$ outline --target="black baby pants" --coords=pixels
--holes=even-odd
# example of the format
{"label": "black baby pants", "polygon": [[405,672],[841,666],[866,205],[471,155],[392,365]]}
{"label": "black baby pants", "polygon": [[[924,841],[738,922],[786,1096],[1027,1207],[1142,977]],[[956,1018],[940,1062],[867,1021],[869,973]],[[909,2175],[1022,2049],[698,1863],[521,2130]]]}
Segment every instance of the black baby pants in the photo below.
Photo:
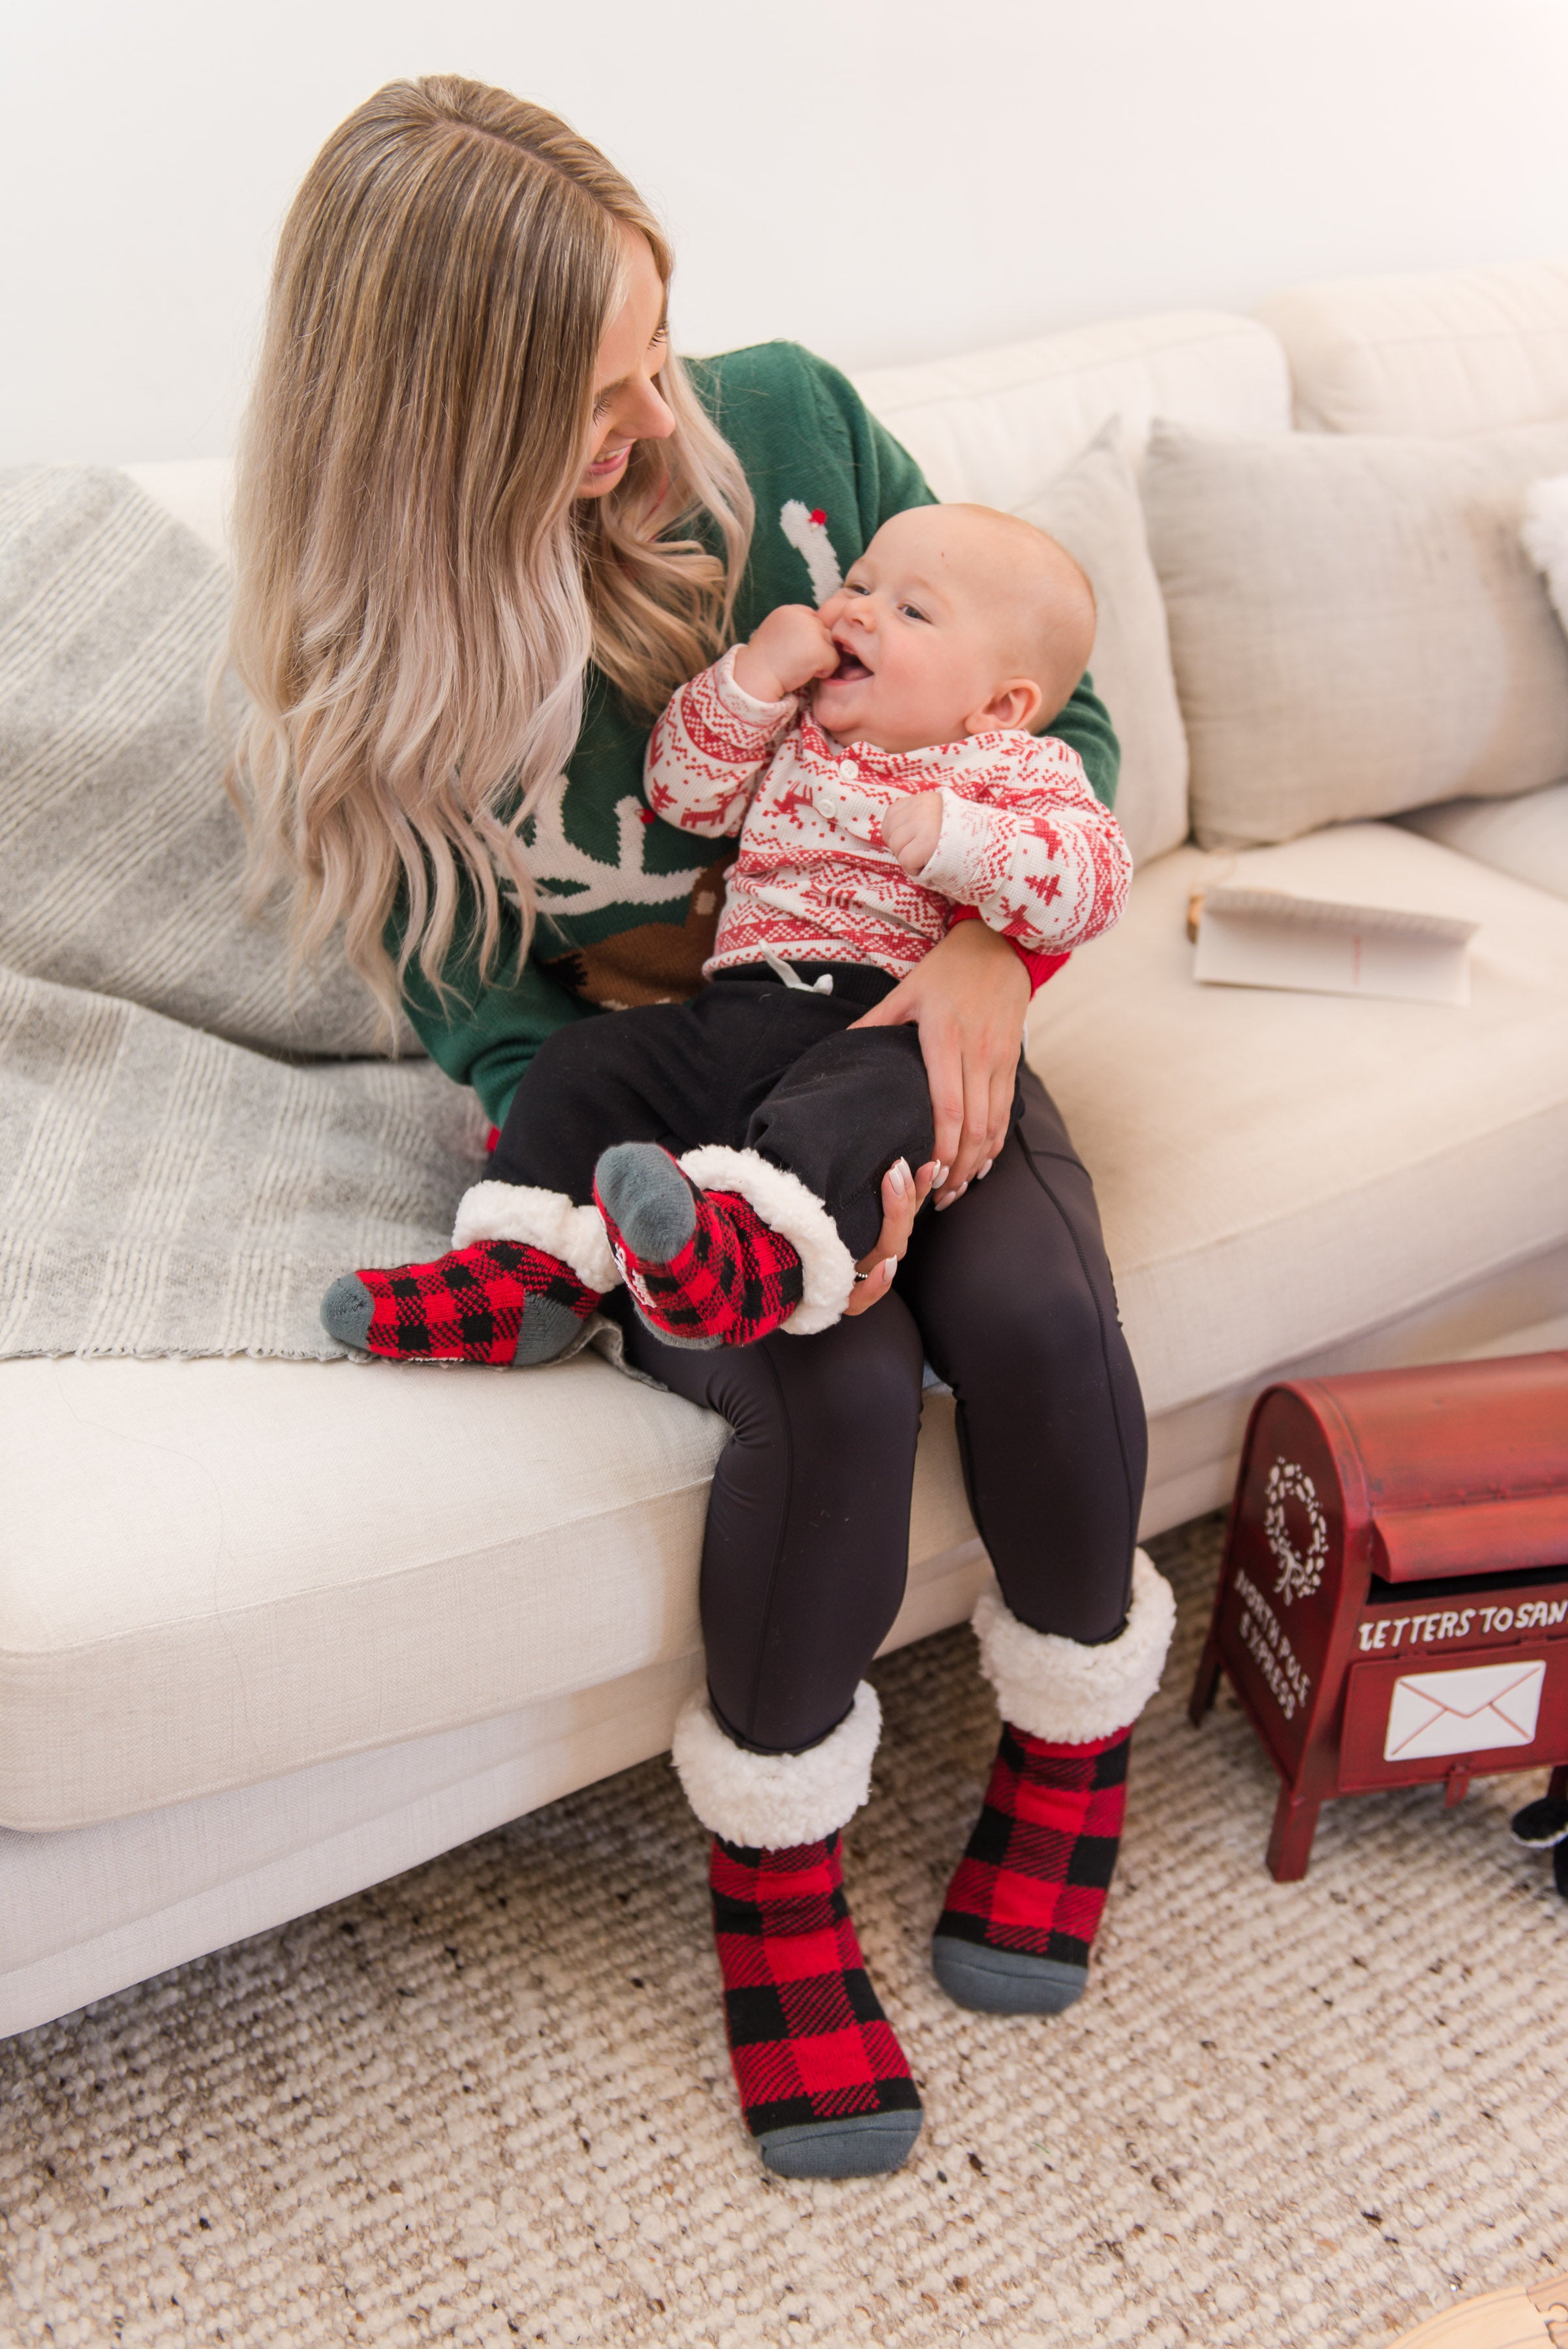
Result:
{"label": "black baby pants", "polygon": [[[1147,1452],[1141,1395],[1119,1321],[1091,1185],[1050,1097],[1025,1071],[1011,1133],[991,1173],[946,1212],[923,1209],[890,1295],[865,1314],[804,1339],[781,1331],[751,1347],[696,1350],[665,1345],[628,1310],[622,1313],[632,1363],[728,1421],[732,1434],[714,1473],[701,1568],[701,1599],[711,1699],[719,1720],[737,1741],[763,1751],[801,1751],[837,1725],[903,1598],[924,1361],[953,1391],[968,1498],[1010,1609],[1031,1628],[1089,1643],[1114,1638],[1125,1617]],[[614,1032],[680,1016],[660,1007],[615,1015],[566,1031],[576,1044],[600,1038],[617,1114],[643,1117],[601,1140],[656,1139],[673,1148],[749,1138],[754,1102],[737,1132],[741,1096],[717,1105],[732,1123],[670,1133],[650,1123]],[[587,1172],[566,1179],[557,1137],[527,1109],[525,1079],[495,1153],[495,1175],[588,1196],[595,1147],[576,1141]],[[921,1133],[860,1143],[867,1183],[902,1152],[917,1167],[931,1152],[929,1100]],[[734,987],[733,1002],[798,995],[770,980],[715,982],[696,1003]],[[843,1046],[886,1037],[919,1041],[913,1028],[842,1033]]]}
{"label": "black baby pants", "polygon": [[557,1031],[540,1050],[521,1081],[494,1155],[493,1174],[501,1180],[565,1192],[578,1205],[591,1201],[594,1168],[601,1153],[617,1143],[654,1141],[677,1154],[703,1143],[751,1149],[793,1172],[826,1207],[854,1258],[869,1250],[881,1226],[881,1177],[901,1154],[915,1168],[929,1159],[933,1132],[929,1092],[917,1032],[908,1026],[846,1031],[896,983],[874,966],[801,965],[802,978],[833,977],[831,994],[786,987],[762,966],[721,975],[689,1002],[636,1009]]}

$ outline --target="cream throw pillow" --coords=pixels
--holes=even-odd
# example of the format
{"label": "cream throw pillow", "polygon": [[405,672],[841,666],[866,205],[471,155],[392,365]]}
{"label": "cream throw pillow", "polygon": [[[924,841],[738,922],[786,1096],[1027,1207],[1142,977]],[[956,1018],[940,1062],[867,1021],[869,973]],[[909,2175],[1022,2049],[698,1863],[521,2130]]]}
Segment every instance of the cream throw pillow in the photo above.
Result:
{"label": "cream throw pillow", "polygon": [[1376,817],[1452,798],[1511,796],[1568,775],[1568,646],[1519,536],[1527,488],[1543,474],[1568,468],[1568,420],[1458,440],[1352,435],[1215,436],[1156,426],[1142,481],[1148,541],[1164,595],[1190,756],[1192,815],[1199,843],[1209,848],[1280,842],[1333,822]]}
{"label": "cream throw pillow", "polygon": [[1188,834],[1188,752],[1172,670],[1164,603],[1149,552],[1138,492],[1121,423],[1113,419],[1069,467],[1017,512],[1061,543],[1083,566],[1094,587],[1099,613],[1090,673],[1119,735],[1123,759],[1114,810],[1138,865],[1178,845]]}

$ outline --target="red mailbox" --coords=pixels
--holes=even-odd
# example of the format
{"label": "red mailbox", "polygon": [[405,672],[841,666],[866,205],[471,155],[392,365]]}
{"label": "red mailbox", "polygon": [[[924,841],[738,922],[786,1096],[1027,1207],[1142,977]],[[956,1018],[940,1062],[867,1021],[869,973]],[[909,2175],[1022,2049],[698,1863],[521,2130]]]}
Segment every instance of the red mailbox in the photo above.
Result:
{"label": "red mailbox", "polygon": [[1267,1856],[1273,1877],[1286,1882],[1305,1875],[1320,1807],[1325,1797],[1443,1779],[1457,1803],[1472,1775],[1552,1764],[1554,1793],[1568,1790],[1568,1350],[1278,1384],[1265,1391],[1250,1416],[1212,1621],[1191,1695],[1191,1719],[1201,1721],[1223,1668],[1282,1781]]}

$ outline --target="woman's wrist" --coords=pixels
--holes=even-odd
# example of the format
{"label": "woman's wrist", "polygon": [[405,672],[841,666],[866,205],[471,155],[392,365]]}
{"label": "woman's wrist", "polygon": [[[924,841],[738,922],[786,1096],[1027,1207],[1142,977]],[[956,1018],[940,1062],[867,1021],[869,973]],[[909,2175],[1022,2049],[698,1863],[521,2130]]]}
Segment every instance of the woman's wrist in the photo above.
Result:
{"label": "woman's wrist", "polygon": [[[1071,958],[1065,952],[1053,955],[1036,952],[1024,947],[1016,940],[1008,939],[1004,942],[1012,947],[1029,977],[1032,996]],[[981,919],[977,908],[959,905],[955,910],[952,922]]]}

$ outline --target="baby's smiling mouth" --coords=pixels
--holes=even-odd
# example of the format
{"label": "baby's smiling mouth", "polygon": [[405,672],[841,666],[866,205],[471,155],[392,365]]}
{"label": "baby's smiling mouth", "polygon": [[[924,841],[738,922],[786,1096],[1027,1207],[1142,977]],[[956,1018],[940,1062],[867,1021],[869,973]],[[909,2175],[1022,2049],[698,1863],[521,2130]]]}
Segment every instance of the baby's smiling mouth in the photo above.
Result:
{"label": "baby's smiling mouth", "polygon": [[[838,666],[824,682],[846,682],[858,681],[867,678],[872,673],[863,662],[845,646],[839,643],[840,657]],[[835,639],[836,645],[840,640]]]}

